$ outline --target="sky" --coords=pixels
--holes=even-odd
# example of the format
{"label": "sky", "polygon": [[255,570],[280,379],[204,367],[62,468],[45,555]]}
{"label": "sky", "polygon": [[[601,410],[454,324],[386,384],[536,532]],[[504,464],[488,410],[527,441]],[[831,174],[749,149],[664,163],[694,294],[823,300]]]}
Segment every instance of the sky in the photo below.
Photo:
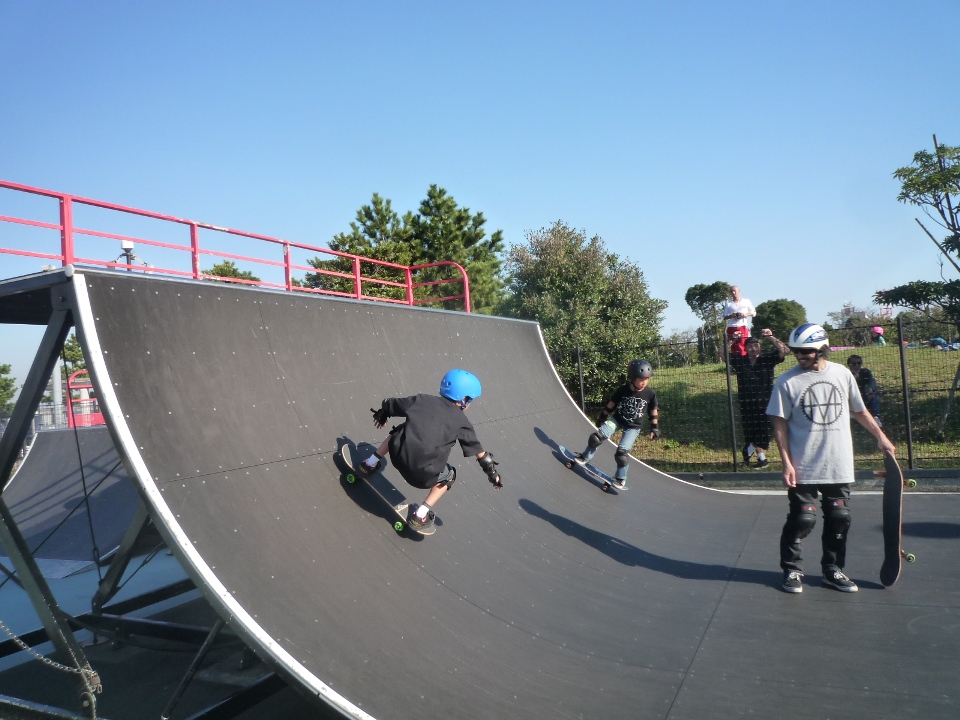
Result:
{"label": "sky", "polygon": [[[897,203],[898,184],[891,174],[934,141],[960,146],[960,98],[953,87],[960,56],[955,41],[960,5],[956,0],[763,2],[677,0],[673,2],[320,2],[155,2],[0,1],[0,179],[319,246],[348,228],[358,209],[379,192],[401,213],[416,209],[431,184],[438,184],[513,244],[558,220],[603,239],[608,249],[642,268],[652,296],[667,301],[664,333],[698,325],[683,296],[692,284],[734,282],[754,304],[779,297],[797,300],[818,323],[847,302],[870,307],[873,292],[913,280],[939,278],[938,253],[914,221],[921,209]],[[41,330],[0,325],[0,363],[10,363],[19,382],[25,379]],[[55,206],[0,190],[0,214],[56,220]],[[38,271],[43,261],[0,254],[0,279]],[[57,245],[0,222],[0,247],[27,241],[57,252]],[[136,249],[149,262],[153,248]]]}

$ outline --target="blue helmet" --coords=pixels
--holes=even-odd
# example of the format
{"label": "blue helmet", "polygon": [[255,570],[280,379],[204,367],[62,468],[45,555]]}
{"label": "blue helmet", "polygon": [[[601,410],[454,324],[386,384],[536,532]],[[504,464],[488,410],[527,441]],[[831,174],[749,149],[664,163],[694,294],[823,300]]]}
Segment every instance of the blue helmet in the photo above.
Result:
{"label": "blue helmet", "polygon": [[473,400],[479,397],[482,391],[481,384],[478,378],[470,372],[460,369],[452,369],[443,376],[440,385],[440,395],[457,403],[464,408]]}

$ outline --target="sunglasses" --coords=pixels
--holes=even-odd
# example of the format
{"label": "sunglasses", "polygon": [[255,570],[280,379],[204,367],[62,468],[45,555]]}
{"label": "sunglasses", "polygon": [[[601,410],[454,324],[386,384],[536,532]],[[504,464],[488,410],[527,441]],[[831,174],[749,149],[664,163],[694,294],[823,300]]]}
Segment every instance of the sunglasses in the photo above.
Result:
{"label": "sunglasses", "polygon": [[800,355],[809,356],[817,354],[817,349],[795,349],[793,354]]}

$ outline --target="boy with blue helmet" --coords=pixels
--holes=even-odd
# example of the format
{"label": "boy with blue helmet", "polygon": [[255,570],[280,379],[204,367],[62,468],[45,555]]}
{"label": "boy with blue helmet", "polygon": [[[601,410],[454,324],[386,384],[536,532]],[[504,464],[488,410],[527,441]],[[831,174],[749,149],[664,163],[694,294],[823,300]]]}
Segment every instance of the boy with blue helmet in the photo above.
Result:
{"label": "boy with blue helmet", "polygon": [[474,456],[494,487],[500,489],[502,485],[492,454],[483,450],[471,423],[463,411],[482,394],[480,379],[466,370],[454,369],[444,375],[440,384],[440,396],[420,394],[404,398],[384,399],[379,410],[372,410],[375,427],[383,428],[390,417],[406,417],[405,422],[393,428],[375,453],[360,464],[360,470],[369,473],[378,470],[388,451],[392,462],[409,485],[430,491],[422,505],[411,504],[407,521],[410,526],[421,531],[434,525],[434,505],[456,480],[456,468],[448,463],[450,453],[455,443],[459,442],[465,458]]}

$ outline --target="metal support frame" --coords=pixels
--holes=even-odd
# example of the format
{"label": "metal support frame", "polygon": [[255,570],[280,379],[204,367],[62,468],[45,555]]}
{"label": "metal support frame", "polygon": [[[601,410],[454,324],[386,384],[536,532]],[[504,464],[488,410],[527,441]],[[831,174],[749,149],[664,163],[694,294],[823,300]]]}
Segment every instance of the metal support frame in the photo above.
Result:
{"label": "metal support frame", "polygon": [[217,637],[225,625],[224,619],[219,617],[210,632],[191,664],[180,683],[161,714],[161,720],[169,720],[170,714],[181,698],[211,648],[212,648]]}
{"label": "metal support frame", "polygon": [[150,519],[145,504],[141,501],[135,516],[123,537],[120,545],[112,558],[109,570],[102,580],[91,601],[91,607],[94,614],[101,613],[104,605],[118,592],[120,581],[131,560],[139,540],[149,525]]}
{"label": "metal support frame", "polygon": [[[86,673],[92,671],[83,651],[70,629],[68,621],[41,573],[25,539],[16,524],[12,515],[0,495],[0,543],[10,558],[18,576],[59,658],[64,665],[78,671],[70,674],[78,692],[81,708],[95,718],[96,706],[95,689]],[[0,488],[4,487],[9,479],[15,459],[26,437],[30,420],[36,412],[72,324],[71,304],[64,286],[51,287],[53,309],[41,342],[5,433],[0,440]]]}

